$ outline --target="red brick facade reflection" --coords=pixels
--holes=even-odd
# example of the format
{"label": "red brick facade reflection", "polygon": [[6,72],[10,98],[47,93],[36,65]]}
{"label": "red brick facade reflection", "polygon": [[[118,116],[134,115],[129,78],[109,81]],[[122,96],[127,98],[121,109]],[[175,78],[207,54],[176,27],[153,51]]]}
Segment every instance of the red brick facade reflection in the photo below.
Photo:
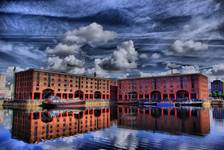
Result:
{"label": "red brick facade reflection", "polygon": [[118,125],[123,126],[130,128],[142,129],[146,130],[161,131],[167,132],[175,134],[182,133],[194,134],[199,135],[204,135],[209,133],[210,129],[210,125],[209,110],[207,109],[202,109],[186,108],[180,109],[182,108],[158,108],[154,107],[146,108],[142,108],[123,106],[119,106],[117,111],[118,121]]}
{"label": "red brick facade reflection", "polygon": [[62,111],[58,113],[53,117],[50,112],[30,112],[14,111],[13,116],[13,120],[12,133],[13,137],[18,138],[30,143],[40,142],[41,140],[52,139],[59,137],[68,136],[74,135],[78,133],[82,133],[99,129],[110,127],[110,108],[105,108],[101,109],[88,109],[84,111],[77,112],[73,111]]}
{"label": "red brick facade reflection", "polygon": [[134,78],[124,79],[118,80],[118,95],[117,99],[121,101],[138,100],[151,100],[155,101],[166,100],[184,100],[197,99],[201,99],[203,100],[208,98],[208,78],[205,76],[201,74],[173,74],[175,75],[163,76],[152,77]]}

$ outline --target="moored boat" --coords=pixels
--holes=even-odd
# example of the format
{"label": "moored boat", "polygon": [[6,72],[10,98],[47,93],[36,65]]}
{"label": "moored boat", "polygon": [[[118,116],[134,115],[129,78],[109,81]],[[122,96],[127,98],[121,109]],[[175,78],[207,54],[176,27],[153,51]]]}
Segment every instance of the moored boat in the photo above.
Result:
{"label": "moored boat", "polygon": [[174,107],[175,105],[175,103],[169,102],[159,102],[155,105],[158,107]]}
{"label": "moored boat", "polygon": [[84,108],[85,106],[85,101],[78,99],[59,99],[61,98],[54,96],[52,96],[47,99],[43,101],[42,106],[44,108],[50,108],[48,109],[53,108]]}

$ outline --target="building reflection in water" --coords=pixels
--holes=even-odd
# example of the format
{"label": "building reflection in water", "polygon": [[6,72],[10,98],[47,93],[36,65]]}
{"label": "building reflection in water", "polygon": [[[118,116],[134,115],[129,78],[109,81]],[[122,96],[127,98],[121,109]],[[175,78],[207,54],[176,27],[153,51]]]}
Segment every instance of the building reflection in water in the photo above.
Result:
{"label": "building reflection in water", "polygon": [[110,108],[104,108],[102,109],[87,109],[83,111],[67,110],[61,111],[57,110],[53,111],[31,112],[13,111],[13,117],[12,136],[15,138],[21,139],[26,142],[31,143],[37,143],[41,141],[41,140],[52,139],[59,137],[68,136],[74,135],[78,133],[82,133],[99,129],[106,128],[110,126]]}
{"label": "building reflection in water", "polygon": [[155,131],[168,132],[172,134],[177,134],[184,133],[198,135],[205,135],[209,133],[210,131],[210,127],[209,110],[207,109],[184,108],[158,108],[154,107],[144,108],[118,106],[117,112],[118,116],[118,125],[122,127],[129,128],[137,129],[150,130]]}
{"label": "building reflection in water", "polygon": [[220,107],[217,107],[213,108],[213,112],[212,110],[213,114],[213,118],[217,120],[218,121],[223,121],[224,117],[224,108]]}
{"label": "building reflection in water", "polygon": [[84,110],[55,110],[49,111],[29,112],[14,110],[13,112],[12,135],[15,138],[17,138],[29,143],[37,143],[43,140],[54,139],[60,137],[70,136],[75,134],[98,130],[104,128],[109,128],[113,124],[118,125],[118,127],[130,128],[140,130],[147,130],[159,132],[167,132],[173,134],[182,134],[205,135],[210,132],[210,124],[209,111],[208,109],[186,108],[158,108],[154,107],[142,108],[130,106],[119,106],[117,107],[105,108],[97,109],[91,108]]}

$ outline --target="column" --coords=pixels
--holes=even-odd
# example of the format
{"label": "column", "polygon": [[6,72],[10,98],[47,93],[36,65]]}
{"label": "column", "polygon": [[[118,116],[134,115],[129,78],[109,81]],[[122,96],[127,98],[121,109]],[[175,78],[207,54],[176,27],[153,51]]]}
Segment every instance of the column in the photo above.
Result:
{"label": "column", "polygon": [[192,109],[190,107],[189,112],[189,118],[193,117],[192,116]]}
{"label": "column", "polygon": [[178,109],[174,108],[175,112],[175,119],[177,116],[177,110]]}
{"label": "column", "polygon": [[161,113],[162,119],[164,116],[164,110],[165,109],[161,108]]}
{"label": "column", "polygon": [[32,93],[31,99],[34,100],[34,93],[32,91],[31,95]]}
{"label": "column", "polygon": [[76,98],[75,97],[75,94],[73,92],[72,94],[72,99]]}
{"label": "column", "polygon": [[41,119],[41,112],[38,112],[38,118]]}
{"label": "column", "polygon": [[162,92],[161,93],[161,101],[165,100],[164,99],[164,96]]}
{"label": "column", "polygon": [[40,100],[42,100],[42,91],[40,94]]}
{"label": "column", "polygon": [[33,117],[33,112],[31,112],[30,114],[30,118],[32,121]]}

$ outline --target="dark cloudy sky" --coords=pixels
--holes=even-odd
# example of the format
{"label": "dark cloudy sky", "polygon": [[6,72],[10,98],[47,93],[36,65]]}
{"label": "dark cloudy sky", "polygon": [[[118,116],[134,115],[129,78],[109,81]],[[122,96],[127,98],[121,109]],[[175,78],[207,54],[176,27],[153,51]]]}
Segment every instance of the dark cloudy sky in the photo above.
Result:
{"label": "dark cloudy sky", "polygon": [[67,0],[0,0],[0,72],[5,72],[13,66],[23,69],[31,67],[38,68],[42,67],[50,69],[70,72],[75,73],[85,73],[90,74],[96,71],[99,76],[121,77],[130,74],[138,74],[145,76],[155,74],[165,74],[168,70],[168,66],[176,67],[178,72],[196,72],[201,71],[213,78],[222,78],[224,71],[224,1],[220,0],[102,0]]}

